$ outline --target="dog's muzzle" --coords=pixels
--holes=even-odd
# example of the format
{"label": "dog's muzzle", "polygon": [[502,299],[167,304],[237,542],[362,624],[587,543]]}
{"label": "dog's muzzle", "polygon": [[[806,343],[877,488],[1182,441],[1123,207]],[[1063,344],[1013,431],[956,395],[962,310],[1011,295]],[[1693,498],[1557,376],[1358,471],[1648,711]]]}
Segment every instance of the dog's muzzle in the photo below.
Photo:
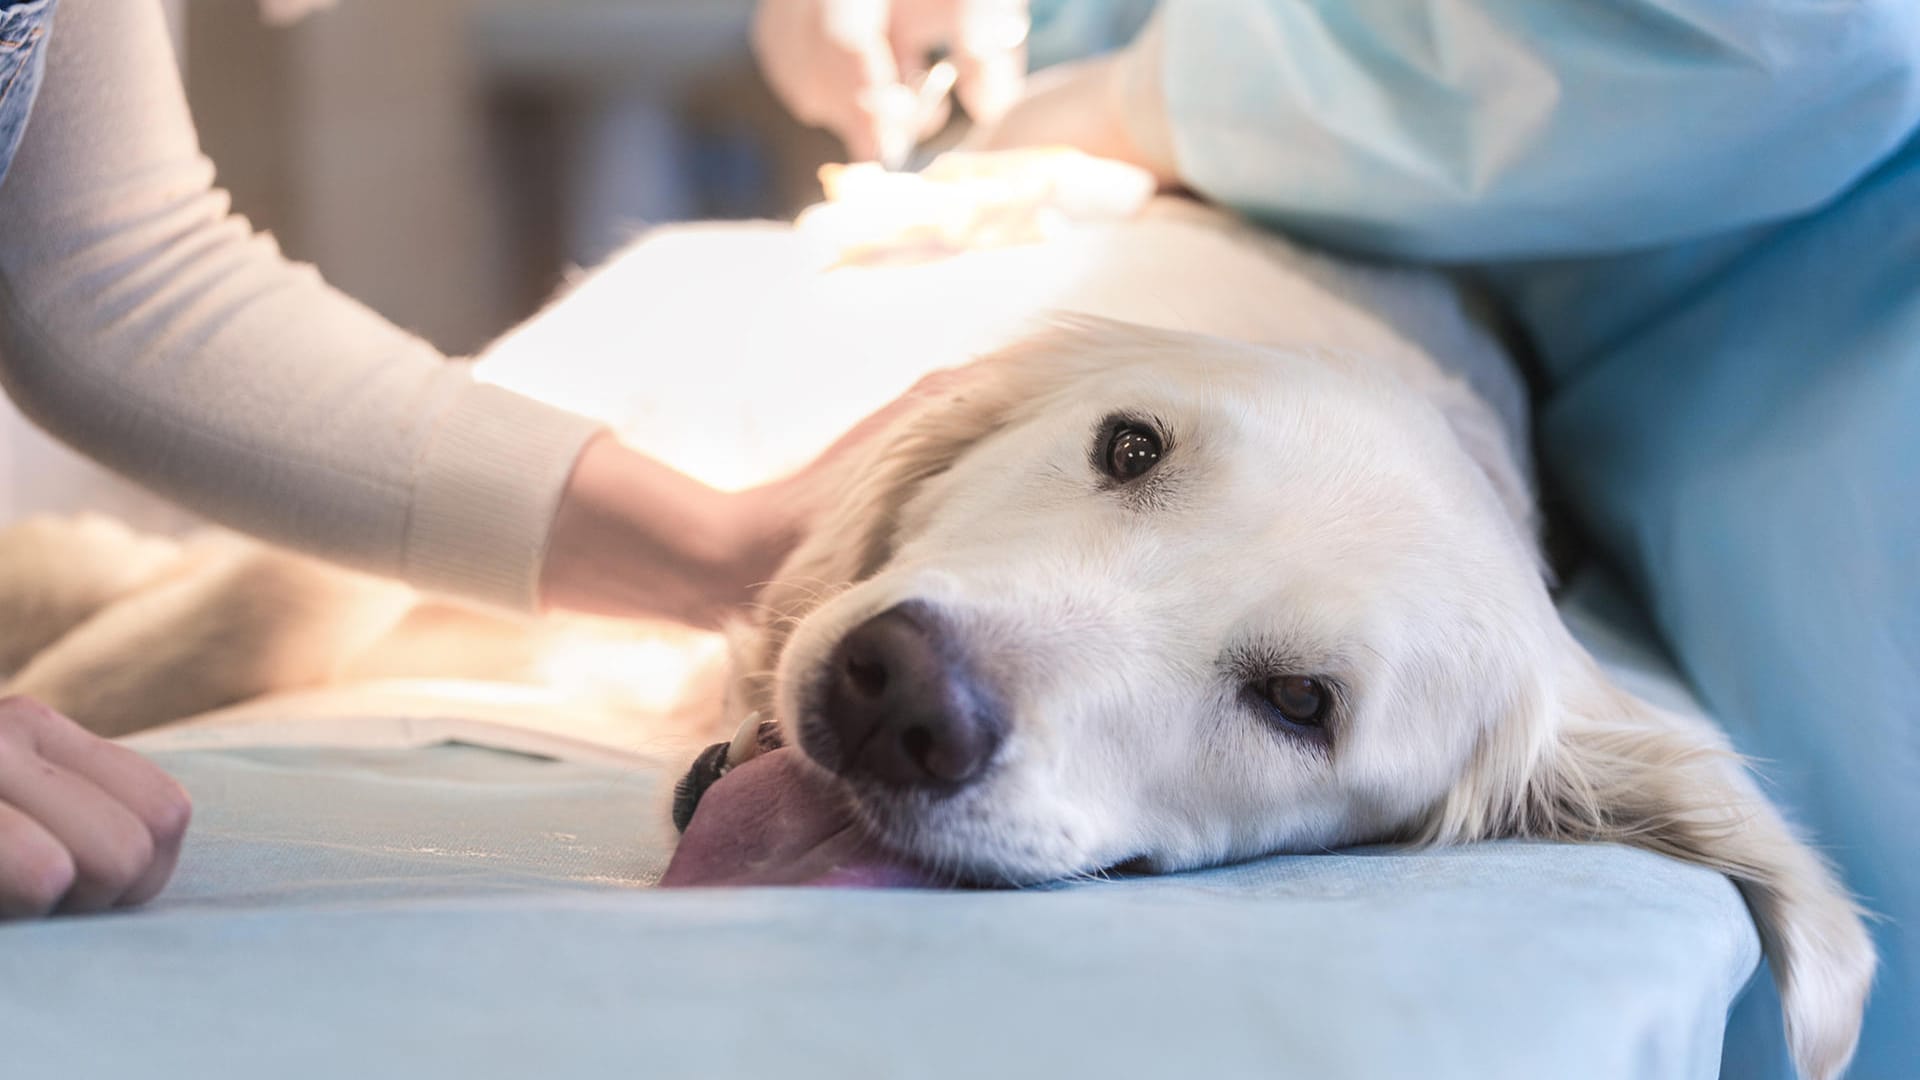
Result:
{"label": "dog's muzzle", "polygon": [[996,696],[978,675],[947,620],[932,605],[911,600],[883,611],[848,631],[829,656],[820,677],[816,714],[801,725],[801,744],[811,758],[850,782],[893,790],[948,794],[970,785],[990,770],[1008,729]]}

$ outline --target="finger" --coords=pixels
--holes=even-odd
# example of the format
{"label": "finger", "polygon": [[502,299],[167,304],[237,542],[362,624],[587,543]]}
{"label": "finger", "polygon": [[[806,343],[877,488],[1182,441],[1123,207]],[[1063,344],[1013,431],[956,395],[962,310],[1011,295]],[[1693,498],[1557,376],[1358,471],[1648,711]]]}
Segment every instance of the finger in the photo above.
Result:
{"label": "finger", "polygon": [[847,145],[850,160],[870,160],[875,156],[899,88],[896,68],[884,49],[864,51],[829,42],[820,45],[815,58],[807,62],[804,71],[792,78],[793,89],[786,97],[795,117],[807,125],[825,128]]}
{"label": "finger", "polygon": [[903,394],[858,421],[815,458],[811,465],[819,465],[830,461],[872,438],[907,413],[931,399],[949,393],[965,375],[967,368],[943,368],[923,375]]}
{"label": "finger", "polygon": [[191,816],[191,801],[183,787],[147,759],[124,746],[80,732],[93,745],[70,747],[49,757],[56,763],[89,781],[130,810],[148,832],[152,852],[145,869],[114,902],[116,906],[133,906],[146,903],[163,890],[176,868]]}
{"label": "finger", "polygon": [[887,31],[898,69],[905,78],[926,72],[934,51],[951,48],[964,5],[962,0],[918,0],[897,5]]}
{"label": "finger", "polygon": [[170,880],[178,864],[182,846],[179,839],[164,847],[157,845],[145,871],[113,902],[115,907],[136,907],[147,903],[162,892]]}
{"label": "finger", "polygon": [[970,366],[940,369],[924,375],[903,394],[861,419],[800,469],[768,485],[789,507],[799,507],[801,517],[810,516],[819,510],[818,499],[825,495],[820,486],[823,472],[859,446],[878,437],[904,415],[932,399],[951,393],[972,370]]}
{"label": "finger", "polygon": [[804,121],[826,128],[847,144],[850,160],[869,160],[876,156],[887,129],[890,88],[896,87],[901,79],[886,37],[890,6],[887,0],[843,0],[811,18],[804,30],[812,44],[791,78],[804,87],[796,96],[806,99],[805,113],[797,113]]}
{"label": "finger", "polygon": [[997,122],[1020,99],[1027,61],[1026,44],[1030,24],[1025,3],[996,1],[970,4],[961,15],[949,50],[958,75],[957,92],[962,104],[976,123],[989,124]]}
{"label": "finger", "polygon": [[805,125],[825,128],[853,148],[855,158],[872,157],[875,123],[860,104],[870,86],[891,77],[890,58],[872,57],[875,42],[883,41],[886,12],[885,0],[856,0],[828,5],[804,0],[762,0],[752,24],[751,43],[767,82],[790,112]]}
{"label": "finger", "polygon": [[866,161],[879,157],[889,140],[897,139],[911,119],[913,93],[901,83],[899,70],[892,54],[883,41],[877,38],[869,42],[859,57],[858,86],[851,94],[840,99],[838,121],[833,128],[847,146],[850,161]]}
{"label": "finger", "polygon": [[1024,84],[1026,57],[1024,46],[1009,51],[987,55],[954,54],[953,59],[957,73],[956,93],[968,115],[976,124],[991,125],[1001,120],[1020,99]]}
{"label": "finger", "polygon": [[[943,130],[952,119],[953,109],[948,88],[931,88],[941,67],[934,61],[935,52],[946,52],[956,36],[964,0],[922,0],[898,10],[890,32],[897,65],[903,82],[909,85],[915,94],[910,121],[902,131],[917,143]],[[947,77],[952,78],[956,69],[949,63]]]}
{"label": "finger", "polygon": [[73,884],[76,871],[72,857],[55,836],[18,808],[0,800],[0,919],[43,916],[54,910]]}
{"label": "finger", "polygon": [[844,110],[836,119],[824,125],[840,139],[846,151],[846,157],[849,162],[867,162],[876,160],[880,157],[883,144],[886,139],[886,125],[882,115],[883,110],[876,103],[863,98]]}
{"label": "finger", "polygon": [[[36,702],[24,703],[30,719],[29,729],[40,756],[89,780],[134,813],[154,837],[156,855],[176,855],[191,819],[191,800],[180,784],[146,757],[120,744],[98,737],[71,720]],[[22,708],[16,699],[0,704],[3,708]]]}
{"label": "finger", "polygon": [[66,911],[89,912],[110,908],[147,874],[154,857],[153,839],[136,814],[88,780],[33,753],[24,753],[16,742],[0,743],[0,797],[48,831],[72,857],[75,877],[59,908]]}
{"label": "finger", "polygon": [[942,100],[935,108],[917,117],[918,129],[915,133],[916,140],[923,142],[946,128],[952,119],[953,109],[949,100]]}

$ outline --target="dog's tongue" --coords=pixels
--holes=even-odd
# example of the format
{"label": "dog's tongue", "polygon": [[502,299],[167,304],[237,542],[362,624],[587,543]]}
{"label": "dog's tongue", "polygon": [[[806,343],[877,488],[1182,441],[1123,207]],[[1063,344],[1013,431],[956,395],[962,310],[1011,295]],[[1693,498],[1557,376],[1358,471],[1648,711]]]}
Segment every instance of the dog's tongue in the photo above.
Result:
{"label": "dog's tongue", "polygon": [[932,886],[932,875],[876,843],[855,820],[844,793],[795,748],[769,750],[727,772],[705,791],[660,882],[662,886],[818,885],[878,888]]}

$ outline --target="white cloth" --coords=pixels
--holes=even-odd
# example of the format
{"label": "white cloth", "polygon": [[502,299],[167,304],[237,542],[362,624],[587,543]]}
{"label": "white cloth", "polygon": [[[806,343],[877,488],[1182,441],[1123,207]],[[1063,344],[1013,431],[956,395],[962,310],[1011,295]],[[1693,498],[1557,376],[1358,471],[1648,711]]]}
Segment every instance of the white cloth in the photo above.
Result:
{"label": "white cloth", "polygon": [[433,589],[523,610],[535,605],[539,570],[560,492],[597,423],[471,379],[467,368],[326,285],[311,268],[291,262],[230,209],[198,144],[157,2],[64,0],[54,29],[40,98],[0,195],[0,377],[18,406],[48,431],[110,467],[220,523],[336,561]]}

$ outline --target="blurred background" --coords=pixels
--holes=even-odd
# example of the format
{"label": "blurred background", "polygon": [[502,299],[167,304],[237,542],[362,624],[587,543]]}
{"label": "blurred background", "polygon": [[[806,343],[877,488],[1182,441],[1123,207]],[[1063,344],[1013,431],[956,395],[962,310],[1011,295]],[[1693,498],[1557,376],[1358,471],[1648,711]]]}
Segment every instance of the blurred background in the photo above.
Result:
{"label": "blurred background", "polygon": [[[754,0],[163,0],[202,144],[237,209],[297,259],[315,264],[331,283],[453,355],[470,355],[544,305],[574,268],[595,265],[647,226],[685,220],[787,217],[820,197],[817,168],[842,154],[836,139],[794,123],[762,82],[747,41]],[[172,532],[192,522],[187,514],[108,476],[40,433],[0,397],[0,521],[35,511],[107,510],[139,528]],[[1154,0],[1035,0],[1034,63],[1111,48],[1130,37]]]}
{"label": "blurred background", "polygon": [[198,0],[167,0],[201,142],[240,212],[277,237],[289,256],[315,264],[332,283],[453,354],[469,353],[538,308],[572,267],[594,264],[646,225],[692,219],[786,216],[819,197],[815,169],[839,152],[831,137],[797,127],[758,76],[746,36],[753,0]]}

